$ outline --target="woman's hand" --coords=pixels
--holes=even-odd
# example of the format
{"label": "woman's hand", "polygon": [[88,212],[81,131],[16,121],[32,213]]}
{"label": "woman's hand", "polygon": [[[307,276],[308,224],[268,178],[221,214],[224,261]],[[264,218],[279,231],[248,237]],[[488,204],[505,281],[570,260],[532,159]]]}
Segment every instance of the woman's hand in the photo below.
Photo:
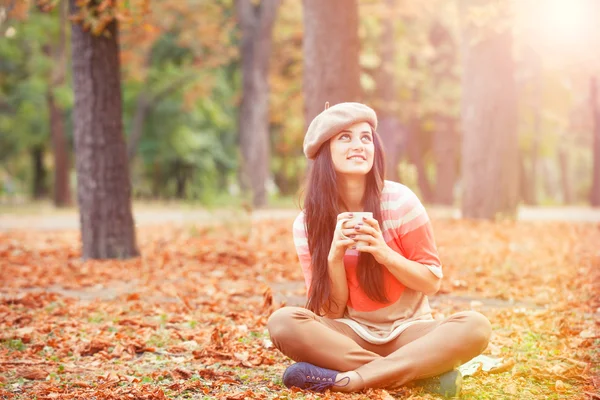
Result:
{"label": "woman's hand", "polygon": [[380,227],[378,221],[373,218],[363,217],[364,224],[358,224],[354,226],[354,235],[353,240],[356,242],[363,242],[359,249],[359,251],[372,254],[378,263],[385,265],[390,251],[391,250],[385,241]]}
{"label": "woman's hand", "polygon": [[332,262],[339,261],[341,262],[347,249],[355,245],[355,241],[347,235],[351,234],[355,234],[353,229],[348,229],[348,227],[341,227],[345,224],[339,224],[339,221],[342,220],[352,218],[352,213],[348,212],[338,214],[337,219],[336,228],[334,232],[329,254],[328,261]]}

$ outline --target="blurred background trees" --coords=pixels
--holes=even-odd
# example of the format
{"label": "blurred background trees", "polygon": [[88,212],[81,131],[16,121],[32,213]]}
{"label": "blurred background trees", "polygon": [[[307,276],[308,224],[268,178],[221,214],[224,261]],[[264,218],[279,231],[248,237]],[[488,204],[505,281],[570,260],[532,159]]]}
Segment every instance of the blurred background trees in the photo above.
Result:
{"label": "blurred background trees", "polygon": [[[461,207],[465,216],[490,218],[514,214],[517,205],[600,204],[600,135],[596,81],[600,65],[595,50],[598,46],[597,2],[591,0],[505,1],[470,0],[414,2],[402,0],[336,2],[279,0],[275,1],[226,0],[186,2],[145,0],[115,1],[100,0],[81,3],[101,10],[83,18],[92,35],[103,36],[114,17],[119,23],[122,130],[133,199],[184,199],[205,205],[246,203],[259,207],[294,203],[307,168],[301,147],[307,123],[327,102],[364,101],[377,110],[388,159],[388,177],[410,185],[425,202]],[[75,140],[77,119],[73,70],[83,54],[73,52],[71,23],[62,0],[0,0],[0,197],[5,203],[47,198],[59,207],[73,204],[77,181]]]}

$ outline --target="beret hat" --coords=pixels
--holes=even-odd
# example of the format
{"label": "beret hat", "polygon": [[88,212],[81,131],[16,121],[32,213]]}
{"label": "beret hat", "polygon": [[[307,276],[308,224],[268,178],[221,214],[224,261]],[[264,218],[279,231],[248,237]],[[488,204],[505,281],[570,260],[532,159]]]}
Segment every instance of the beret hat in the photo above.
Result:
{"label": "beret hat", "polygon": [[329,107],[327,102],[325,105],[325,109],[313,119],[309,126],[304,139],[303,149],[305,154],[308,159],[314,159],[321,145],[346,128],[358,122],[366,122],[370,124],[375,131],[377,127],[377,117],[375,111],[369,107],[361,103],[351,102],[344,102]]}

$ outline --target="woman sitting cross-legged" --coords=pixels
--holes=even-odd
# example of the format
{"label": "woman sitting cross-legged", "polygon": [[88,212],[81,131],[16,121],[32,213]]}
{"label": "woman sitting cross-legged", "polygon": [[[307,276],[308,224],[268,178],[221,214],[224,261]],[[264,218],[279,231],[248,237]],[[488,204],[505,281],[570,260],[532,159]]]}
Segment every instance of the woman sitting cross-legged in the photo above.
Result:
{"label": "woman sitting cross-legged", "polygon": [[[461,376],[456,367],[485,351],[491,332],[490,322],[482,315],[472,311],[459,312],[442,320],[433,320],[427,296],[437,292],[443,275],[430,221],[422,203],[409,188],[399,183],[384,180],[384,157],[381,140],[376,131],[378,118],[372,109],[360,103],[341,103],[325,109],[311,123],[304,139],[304,154],[314,162],[308,177],[303,209],[294,222],[293,235],[308,292],[307,308],[283,307],[269,317],[268,328],[272,342],[283,353],[297,362],[285,370],[282,382],[287,386],[316,391],[330,390],[353,393],[367,388],[396,387],[416,381],[445,396],[454,396],[460,393]],[[369,211],[373,216],[355,218]]]}

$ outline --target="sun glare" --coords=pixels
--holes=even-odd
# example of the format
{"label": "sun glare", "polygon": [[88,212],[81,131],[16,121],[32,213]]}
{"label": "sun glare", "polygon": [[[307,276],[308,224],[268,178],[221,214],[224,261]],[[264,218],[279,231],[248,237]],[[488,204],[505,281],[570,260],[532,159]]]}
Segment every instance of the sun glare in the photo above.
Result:
{"label": "sun glare", "polygon": [[540,3],[540,23],[541,33],[550,41],[556,43],[573,44],[579,41],[584,40],[589,28],[588,24],[590,12],[590,5],[588,0],[546,0]]}
{"label": "sun glare", "polygon": [[600,0],[515,0],[518,17],[525,40],[536,50],[551,57],[565,62],[587,57],[595,53],[598,42],[598,30],[595,19],[600,13]]}

